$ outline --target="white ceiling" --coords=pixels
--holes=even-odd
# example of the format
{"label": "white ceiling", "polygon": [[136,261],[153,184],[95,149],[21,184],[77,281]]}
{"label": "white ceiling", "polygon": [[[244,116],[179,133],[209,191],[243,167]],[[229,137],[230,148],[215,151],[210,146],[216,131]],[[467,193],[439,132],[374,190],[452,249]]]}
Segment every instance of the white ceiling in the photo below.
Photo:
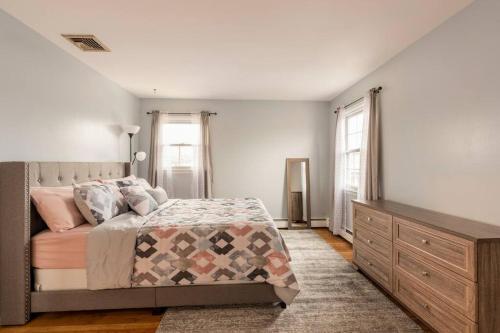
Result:
{"label": "white ceiling", "polygon": [[[329,100],[372,71],[464,7],[473,0],[176,0],[134,0],[0,0],[1,8],[85,63],[139,97],[152,97],[154,88],[158,89],[156,97],[227,99],[310,100]],[[84,53],[62,38],[60,33],[77,33],[94,34],[111,49],[111,53]]]}

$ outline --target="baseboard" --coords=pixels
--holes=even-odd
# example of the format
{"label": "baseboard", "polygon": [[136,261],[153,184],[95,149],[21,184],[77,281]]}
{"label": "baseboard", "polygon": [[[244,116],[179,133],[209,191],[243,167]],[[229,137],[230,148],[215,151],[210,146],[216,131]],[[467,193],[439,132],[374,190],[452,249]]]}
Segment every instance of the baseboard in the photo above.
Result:
{"label": "baseboard", "polygon": [[[328,227],[328,218],[322,218],[324,219],[318,218],[313,218],[315,219],[311,219],[311,227],[314,228],[323,228]],[[288,228],[288,220],[286,219],[281,218],[279,219],[274,219],[274,221],[276,225],[279,229],[284,229]]]}

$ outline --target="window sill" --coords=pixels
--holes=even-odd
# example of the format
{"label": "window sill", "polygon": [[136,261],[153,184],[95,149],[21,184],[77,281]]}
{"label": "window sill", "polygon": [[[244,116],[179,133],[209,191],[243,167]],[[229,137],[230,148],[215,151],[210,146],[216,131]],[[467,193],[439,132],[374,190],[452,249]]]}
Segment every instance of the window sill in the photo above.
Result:
{"label": "window sill", "polygon": [[354,189],[344,189],[344,192],[350,194],[358,194],[358,190]]}
{"label": "window sill", "polygon": [[182,174],[193,173],[194,171],[192,168],[188,167],[175,167],[169,170],[164,170],[164,173],[168,173],[170,172],[174,174]]}

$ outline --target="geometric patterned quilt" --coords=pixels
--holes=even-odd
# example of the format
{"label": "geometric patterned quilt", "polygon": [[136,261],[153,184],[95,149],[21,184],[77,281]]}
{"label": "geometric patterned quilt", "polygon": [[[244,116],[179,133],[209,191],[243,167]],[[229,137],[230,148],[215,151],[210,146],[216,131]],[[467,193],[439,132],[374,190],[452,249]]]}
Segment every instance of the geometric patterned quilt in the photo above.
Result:
{"label": "geometric patterned quilt", "polygon": [[297,295],[299,288],[290,264],[291,259],[285,244],[271,217],[260,200],[253,198],[244,199],[203,199],[179,200],[167,207],[160,210],[143,225],[137,236],[135,260],[132,282],[132,287],[170,286],[177,285],[210,284],[225,281],[243,282],[250,281],[265,282],[278,287],[289,289],[292,295]]}

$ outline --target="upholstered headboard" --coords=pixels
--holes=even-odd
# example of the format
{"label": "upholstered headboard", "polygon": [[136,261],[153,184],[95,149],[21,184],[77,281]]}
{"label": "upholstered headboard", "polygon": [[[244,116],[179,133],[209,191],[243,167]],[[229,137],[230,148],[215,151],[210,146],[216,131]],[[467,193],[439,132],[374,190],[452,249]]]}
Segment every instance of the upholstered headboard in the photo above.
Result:
{"label": "upholstered headboard", "polygon": [[[129,174],[129,164],[116,162],[93,162],[89,163],[83,162],[27,162],[29,180],[28,183],[30,187],[47,187],[70,186],[74,183],[80,183],[100,179],[107,179],[120,178]],[[45,223],[41,220],[33,205],[30,205],[31,215],[31,223],[30,234],[34,235],[46,227]]]}
{"label": "upholstered headboard", "polygon": [[79,183],[99,179],[108,179],[124,177],[128,172],[128,163],[102,162],[104,163],[94,162],[89,163],[79,162],[28,162],[29,172],[29,186],[42,186],[46,187],[59,186],[65,186],[72,185],[73,182]]}
{"label": "upholstered headboard", "polygon": [[30,242],[31,236],[46,227],[37,214],[30,201],[30,187],[40,187],[69,186],[74,182],[78,183],[92,180],[118,178],[130,175],[130,163],[111,162],[0,162],[0,325],[7,325],[22,324],[29,320],[30,314],[31,272],[31,261]]}

